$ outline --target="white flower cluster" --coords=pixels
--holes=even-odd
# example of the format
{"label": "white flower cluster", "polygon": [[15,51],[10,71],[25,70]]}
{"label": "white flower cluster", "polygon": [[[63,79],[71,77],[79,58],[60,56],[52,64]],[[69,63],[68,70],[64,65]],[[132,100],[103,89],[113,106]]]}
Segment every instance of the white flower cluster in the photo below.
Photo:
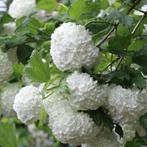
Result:
{"label": "white flower cluster", "polygon": [[0,96],[0,101],[2,102],[0,102],[3,115],[8,116],[14,116],[15,114],[13,109],[13,105],[14,101],[16,95],[20,89],[20,84],[18,83],[13,83],[15,84],[10,84],[3,88],[1,93]]}
{"label": "white flower cluster", "polygon": [[31,85],[29,86],[23,87],[16,96],[14,101],[13,108],[17,114],[17,116],[22,122],[27,123],[25,124],[31,123],[39,119],[40,119],[43,107],[42,102],[41,96],[38,88],[35,87]]}
{"label": "white flower cluster", "polygon": [[147,99],[146,101],[145,97],[147,93],[147,92],[144,91],[140,93],[139,90],[127,89],[123,88],[120,86],[110,86],[110,89],[108,91],[108,101],[107,106],[108,104],[108,108],[113,119],[117,122],[131,122],[131,123],[135,121],[136,120],[147,111]]}
{"label": "white flower cluster", "polygon": [[10,3],[9,12],[8,10],[9,15],[13,17],[13,18],[17,18],[18,19],[23,16],[27,16],[34,12],[36,5],[35,0],[22,0],[24,1],[20,0],[13,0],[11,4]]}
{"label": "white flower cluster", "polygon": [[36,1],[34,0],[23,0],[25,1],[19,0],[13,0],[11,4],[10,5],[8,12],[10,16],[16,19],[18,19],[24,16],[28,16],[34,13],[35,13],[34,16],[34,17],[40,21],[46,21],[48,18],[49,14],[44,10],[38,10],[36,7]]}
{"label": "white flower cluster", "polygon": [[51,48],[50,52],[54,63],[60,70],[64,71],[69,70],[73,70],[81,68],[83,66],[89,66],[93,64],[96,60],[98,56],[98,52],[95,49],[95,47],[92,41],[92,38],[88,31],[89,30],[86,30],[84,26],[78,25],[77,25],[74,23],[68,22],[70,23],[64,23],[59,27],[55,30],[51,37]]}
{"label": "white flower cluster", "polygon": [[107,129],[103,129],[105,130],[102,130],[100,134],[99,134],[95,140],[91,140],[91,142],[86,144],[82,144],[82,147],[123,147],[117,140],[117,139],[114,133]]}
{"label": "white flower cluster", "polygon": [[82,143],[88,142],[92,139],[95,138],[99,131],[98,127],[97,127],[89,116],[89,115],[84,113],[75,111],[70,105],[68,100],[65,99],[58,95],[54,94],[44,100],[44,104],[45,108],[49,115],[49,126],[51,127],[52,131],[58,140],[59,139],[61,142],[66,143],[67,143],[75,145],[79,145]]}
{"label": "white flower cluster", "polygon": [[[55,75],[51,78],[51,84],[46,83],[41,84],[39,88],[30,85],[30,82],[26,82],[27,86],[21,89],[16,96],[14,101],[13,108],[16,113],[18,118],[24,123],[28,124],[40,119],[42,111],[44,107],[49,117],[49,126],[57,139],[63,143],[78,145],[82,144],[82,147],[109,147],[123,147],[127,141],[132,140],[135,135],[135,131],[137,130],[137,119],[143,114],[147,111],[147,101],[146,97],[147,93],[147,90],[140,91],[136,89],[126,89],[120,86],[111,85],[109,86],[103,85],[99,85],[89,74],[76,71],[77,69],[81,69],[82,66],[89,67],[95,63],[97,59],[98,55],[98,51],[96,51],[92,42],[92,38],[87,30],[83,26],[77,25],[74,23],[63,23],[60,27],[56,29],[51,38],[51,48],[50,52],[54,63],[61,71],[67,71],[65,70],[73,71],[66,79],[66,85],[70,93],[64,95],[59,89],[53,93],[48,90],[51,89],[62,83]],[[97,126],[87,113],[80,112],[86,110],[96,110],[101,106],[106,107],[115,122],[120,124],[124,133],[124,137],[120,139],[114,133],[107,130],[102,131],[102,128]],[[42,100],[41,97],[41,93],[46,99]],[[4,65],[0,65],[0,67]]]}
{"label": "white flower cluster", "polygon": [[0,48],[0,83],[9,78],[13,72],[12,62],[8,59],[8,55],[7,54],[2,52]]}
{"label": "white flower cluster", "polygon": [[123,132],[123,138],[117,140],[119,141],[119,142],[125,146],[125,144],[129,141],[130,141],[135,137],[136,133],[135,126],[130,124],[121,124],[121,125]]}
{"label": "white flower cluster", "polygon": [[109,87],[108,94],[107,107],[113,119],[116,123],[119,123],[122,128],[123,132],[123,138],[120,139],[119,135],[117,140],[123,145],[127,144],[125,143],[132,140],[135,136],[136,131],[140,134],[142,135],[144,133],[141,127],[138,123],[137,121],[141,115],[143,115],[146,111],[147,113],[147,100],[146,98],[147,94],[147,90],[140,91],[136,89],[126,89],[120,86],[116,86],[112,85]]}
{"label": "white flower cluster", "polygon": [[71,94],[69,98],[70,104],[78,110],[87,110],[91,109],[92,110],[96,110],[100,105],[101,107],[103,100],[104,102],[105,96],[104,98],[105,92],[105,88],[101,86],[97,86],[97,81],[94,81],[92,77],[86,73],[81,73],[75,72],[69,76],[66,81],[67,81],[67,84],[70,90]]}

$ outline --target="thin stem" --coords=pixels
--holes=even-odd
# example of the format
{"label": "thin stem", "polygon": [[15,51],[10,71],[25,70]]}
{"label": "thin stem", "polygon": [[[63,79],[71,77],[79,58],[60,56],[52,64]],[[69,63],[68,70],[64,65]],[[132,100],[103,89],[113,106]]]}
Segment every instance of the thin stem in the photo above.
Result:
{"label": "thin stem", "polygon": [[[109,35],[110,37],[112,33],[116,30],[118,25],[120,24],[118,23],[116,24],[114,24],[112,28],[106,35],[106,36],[95,46],[99,48],[109,37]],[[128,10],[127,14],[129,14],[136,6],[141,0],[137,0],[132,7]]]}
{"label": "thin stem", "polygon": [[116,71],[118,69],[124,58],[125,57],[121,57],[119,62],[116,68]]}
{"label": "thin stem", "polygon": [[[145,13],[145,11],[143,11],[137,8],[134,8],[134,10],[136,10],[142,13]],[[133,5],[128,4],[127,5],[131,7]]]}
{"label": "thin stem", "polygon": [[101,71],[104,72],[106,70],[116,62],[121,58],[117,58],[117,59],[112,61],[111,63],[106,66],[108,67],[106,67]]}
{"label": "thin stem", "polygon": [[132,32],[132,34],[134,34],[141,24],[147,15],[147,12],[145,13],[144,14],[135,26]]}
{"label": "thin stem", "polygon": [[117,24],[115,24],[115,26],[114,24],[112,28],[106,35],[96,46],[99,47],[108,39],[111,34],[115,31],[117,26],[119,25]]}
{"label": "thin stem", "polygon": [[112,25],[114,25],[114,24],[109,22],[97,20],[92,20],[94,21],[91,21],[85,24],[86,27],[92,23],[104,23]]}
{"label": "thin stem", "polygon": [[132,11],[141,0],[137,0],[132,7],[131,6],[127,13],[128,14]]}

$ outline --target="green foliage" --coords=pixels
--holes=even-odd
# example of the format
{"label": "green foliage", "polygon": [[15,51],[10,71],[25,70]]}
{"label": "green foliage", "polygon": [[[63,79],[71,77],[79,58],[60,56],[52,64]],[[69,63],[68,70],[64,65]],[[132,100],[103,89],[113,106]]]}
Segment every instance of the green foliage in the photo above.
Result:
{"label": "green foliage", "polygon": [[17,64],[19,63],[15,64],[14,63],[13,68],[14,76],[19,79],[22,77],[23,69],[24,69],[24,65],[22,64]]}
{"label": "green foliage", "polygon": [[13,21],[13,19],[10,15],[6,13],[0,12],[0,26],[3,24]]}
{"label": "green foliage", "polygon": [[133,61],[138,64],[146,68],[147,68],[147,63],[146,65],[147,61],[147,45],[146,45],[144,46],[140,49],[141,50],[136,51],[133,57]]}
{"label": "green foliage", "polygon": [[146,147],[147,145],[147,136],[142,137],[136,136],[134,139],[126,144],[125,147]]}
{"label": "green foliage", "polygon": [[118,23],[125,25],[123,26],[130,27],[132,25],[133,21],[132,17],[128,16],[125,14],[115,9],[113,10],[111,10],[107,16],[104,18],[108,21],[113,23],[117,23],[120,22]]}
{"label": "green foliage", "polygon": [[17,49],[17,55],[20,62],[24,64],[27,64],[33,50],[33,48],[27,45],[19,45]]}
{"label": "green foliage", "polygon": [[131,40],[131,36],[129,35],[127,36],[118,36],[112,37],[110,38],[108,48],[113,49],[120,50],[127,49],[130,44]]}
{"label": "green foliage", "polygon": [[[142,90],[146,88],[147,62],[147,37],[144,33],[144,24],[147,24],[147,18],[141,21],[141,17],[134,14],[134,9],[140,9],[146,2],[146,0],[118,0],[111,6],[109,6],[108,0],[63,0],[63,3],[58,3],[57,0],[36,0],[38,9],[42,10],[46,10],[49,14],[47,21],[43,22],[35,18],[35,12],[29,16],[15,20],[17,29],[14,34],[8,35],[0,34],[0,47],[6,52],[13,48],[17,48],[18,64],[13,65],[14,70],[13,75],[8,82],[12,82],[13,80],[17,80],[21,81],[22,74],[24,71],[32,81],[39,83],[46,82],[46,87],[58,79],[59,83],[52,88],[47,90],[51,92],[56,91],[63,94],[69,94],[69,90],[65,82],[65,79],[69,73],[65,72],[60,72],[51,61],[50,53],[50,44],[51,36],[55,29],[61,24],[65,22],[73,21],[78,24],[84,25],[89,30],[96,47],[96,48],[100,50],[100,54],[99,61],[90,69],[83,68],[82,71],[90,74],[100,84],[112,84],[121,85],[126,88],[137,88]],[[26,127],[19,122],[15,122],[18,128],[15,129],[14,123],[6,122],[0,122],[0,146],[5,147],[28,146],[32,139],[28,133]],[[86,111],[98,126],[106,127],[111,130],[116,126],[116,131],[122,138],[123,134],[120,126],[114,123],[106,109],[100,108],[95,111]],[[134,139],[126,144],[126,147],[143,147],[147,146],[147,136],[141,137],[137,135]],[[10,22],[14,22],[14,19],[10,17],[7,13],[0,13],[0,33],[3,31],[3,24]],[[147,113],[139,119],[141,125],[147,130]],[[46,122],[42,122],[41,128],[48,132],[50,131],[46,129]],[[65,146],[56,140],[54,146]],[[53,11],[57,12],[59,16],[52,16]],[[102,9],[105,13],[99,15]],[[18,136],[18,143],[16,140],[16,133]],[[137,68],[134,63],[138,65]],[[134,28],[136,32],[133,32]],[[140,22],[138,26],[137,25]]]}
{"label": "green foliage", "polygon": [[56,9],[58,5],[57,1],[55,0],[37,0],[37,8],[40,9],[46,10],[50,12]]}
{"label": "green foliage", "polygon": [[98,109],[94,111],[95,110],[91,111],[93,110],[89,111],[83,111],[85,112],[89,114],[89,115],[94,121],[98,126],[100,126],[108,128],[111,130],[113,129],[114,125],[112,120],[110,116],[108,115],[107,114],[103,108],[100,108]]}
{"label": "green foliage", "polygon": [[75,0],[72,4],[70,9],[69,10],[69,14],[71,18],[77,21],[84,19],[92,18],[93,17],[97,15],[98,15],[98,12],[99,14],[101,8],[103,8],[103,9],[107,7],[108,6],[108,2],[106,1],[100,0],[96,0],[92,2],[91,0]]}
{"label": "green foliage", "polygon": [[9,122],[2,122],[1,120],[0,125],[0,145],[3,147],[16,147],[17,145],[16,134],[16,130],[14,124]]}
{"label": "green foliage", "polygon": [[49,60],[49,59],[48,55],[45,59],[42,58],[42,54],[40,52],[36,51],[34,51],[31,56],[31,58],[28,65],[25,69],[25,72],[32,81],[39,82],[48,82],[50,78]]}

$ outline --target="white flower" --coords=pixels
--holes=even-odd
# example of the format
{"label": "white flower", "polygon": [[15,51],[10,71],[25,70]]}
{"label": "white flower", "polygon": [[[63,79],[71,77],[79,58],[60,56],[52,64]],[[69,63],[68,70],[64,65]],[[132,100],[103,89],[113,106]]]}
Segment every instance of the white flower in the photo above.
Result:
{"label": "white flower", "polygon": [[51,15],[54,17],[57,17],[59,15],[58,11],[53,11]]}
{"label": "white flower", "polygon": [[20,84],[18,83],[13,83],[15,84],[10,84],[5,87],[2,89],[1,98],[1,103],[2,113],[6,116],[14,116],[15,112],[14,114],[13,106],[14,100],[16,95],[20,89]]}
{"label": "white flower", "polygon": [[14,22],[10,22],[3,25],[4,28],[3,33],[4,34],[9,35],[14,34],[14,33],[16,29],[16,23]]}
{"label": "white flower", "polygon": [[130,122],[135,120],[139,118],[140,114],[141,115],[144,108],[144,106],[140,105],[139,98],[138,99],[139,90],[129,89],[122,88],[121,86],[117,86],[111,87],[110,85],[110,90],[108,90],[108,108],[113,118],[116,122]]}
{"label": "white flower", "polygon": [[[145,14],[139,11],[135,10],[134,13],[135,15],[139,15],[140,16]],[[145,5],[141,7],[141,10],[145,12],[147,11],[147,5]]]}
{"label": "white flower", "polygon": [[31,123],[39,119],[40,119],[42,110],[42,102],[40,93],[38,88],[34,87],[31,85],[29,86],[23,87],[16,96],[14,102],[13,108],[17,114],[18,120],[19,118],[22,122],[27,123]]}
{"label": "white flower", "polygon": [[34,17],[38,20],[43,22],[48,20],[49,18],[49,13],[48,13],[44,10],[37,10],[37,12]]}
{"label": "white flower", "polygon": [[0,12],[5,12],[7,9],[7,7],[4,1],[0,1]]}
{"label": "white flower", "polygon": [[12,3],[11,3],[8,11],[9,15],[13,17],[14,18],[19,19],[20,17],[27,16],[34,12],[35,10],[36,5],[35,0],[22,0],[24,1],[20,0],[13,0]]}
{"label": "white flower", "polygon": [[66,81],[67,81],[68,86],[71,92],[71,97],[70,95],[69,100],[72,106],[76,108],[78,110],[87,110],[89,109],[94,110],[98,108],[102,103],[101,103],[104,98],[105,89],[101,86],[97,86],[97,81],[94,81],[92,77],[86,73],[81,73],[75,72],[69,76]]}
{"label": "white flower", "polygon": [[79,145],[82,143],[83,143],[90,141],[93,137],[94,139],[99,132],[99,131],[98,127],[94,124],[93,120],[90,118],[88,114],[85,114],[81,112],[76,112],[70,105],[68,101],[68,100],[62,98],[54,95],[52,99],[52,96],[51,96],[44,100],[44,104],[49,115],[49,126],[52,130],[52,131],[56,138],[62,142],[62,143],[66,143],[70,144]]}
{"label": "white flower", "polygon": [[81,68],[83,66],[89,66],[93,64],[96,60],[98,56],[98,52],[93,48],[95,48],[93,43],[92,42],[92,38],[89,33],[88,30],[86,30],[84,26],[78,25],[77,25],[74,23],[68,22],[70,23],[64,23],[59,27],[55,30],[51,37],[51,48],[50,52],[55,65],[61,70],[63,71],[68,70],[72,70]]}
{"label": "white flower", "polygon": [[123,147],[117,140],[115,134],[109,130],[107,129],[105,129],[101,131],[95,140],[91,140],[91,142],[84,144],[83,143],[81,147]]}
{"label": "white flower", "polygon": [[0,83],[9,78],[12,73],[13,73],[13,69],[11,61],[9,60],[7,54],[2,52],[0,48]]}

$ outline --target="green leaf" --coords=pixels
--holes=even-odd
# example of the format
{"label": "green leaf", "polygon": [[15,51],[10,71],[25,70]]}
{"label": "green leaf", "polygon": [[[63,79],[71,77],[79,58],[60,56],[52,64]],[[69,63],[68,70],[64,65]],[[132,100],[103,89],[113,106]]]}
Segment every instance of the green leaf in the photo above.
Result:
{"label": "green leaf", "polygon": [[108,115],[105,113],[103,108],[100,108],[96,110],[91,111],[93,110],[86,111],[84,112],[88,113],[93,120],[98,126],[102,126],[110,129],[111,131],[114,127],[114,125],[112,120],[109,115]]}
{"label": "green leaf", "polygon": [[117,35],[120,36],[127,36],[131,34],[131,33],[130,29],[126,27],[123,25],[119,25],[117,28]]}
{"label": "green leaf", "polygon": [[138,40],[133,40],[131,44],[129,45],[128,50],[131,51],[138,51],[139,50],[146,44],[147,40],[143,39],[136,39]]}
{"label": "green leaf", "polygon": [[24,64],[27,64],[33,50],[33,48],[27,45],[19,45],[17,49],[17,55],[20,62]]}
{"label": "green leaf", "polygon": [[110,24],[106,22],[96,21],[98,22],[92,22],[86,25],[86,29],[87,29],[94,34],[98,33],[103,30],[107,28],[109,25],[110,27]]}
{"label": "green leaf", "polygon": [[29,64],[25,69],[25,72],[32,81],[39,82],[48,82],[50,79],[50,75],[49,62],[49,58],[47,55],[46,60],[45,58],[43,62],[42,54],[41,53],[37,51],[33,51],[33,52],[30,59]]}
{"label": "green leaf", "polygon": [[131,42],[131,36],[130,35],[128,36],[120,36],[116,35],[118,36],[112,37],[110,38],[108,44],[108,48],[113,49],[120,50],[127,49]]}
{"label": "green leaf", "polygon": [[137,88],[142,89],[146,87],[146,81],[142,75],[141,73],[137,75],[135,76],[137,77],[132,78],[132,79],[135,84]]}
{"label": "green leaf", "polygon": [[5,147],[16,147],[17,145],[16,136],[16,132],[14,124],[10,123],[7,122],[7,123],[0,122],[0,146]]}
{"label": "green leaf", "polygon": [[123,25],[127,27],[128,27],[132,26],[133,22],[133,21],[132,17],[129,16],[117,10],[113,9],[112,9],[106,17],[105,15],[105,19],[110,22],[114,23],[118,23],[118,22]]}
{"label": "green leaf", "polygon": [[46,10],[50,12],[54,11],[57,7],[58,5],[57,1],[55,0],[37,0],[37,8],[40,9]]}
{"label": "green leaf", "polygon": [[107,1],[99,0],[91,1],[93,0],[75,0],[72,4],[69,10],[69,16],[73,19],[78,21],[78,20],[80,21],[86,19],[92,18],[97,16],[101,9],[103,9],[107,8],[108,4],[108,2]]}
{"label": "green leaf", "polygon": [[13,65],[13,70],[14,74],[17,78],[21,78],[23,72],[24,66],[23,64],[17,64],[19,63]]}
{"label": "green leaf", "polygon": [[31,17],[23,17],[19,19],[16,21],[17,30],[16,28],[17,33],[18,32],[23,31],[24,32],[28,31],[32,33],[32,34],[36,34],[39,28],[41,28],[41,23],[37,20]]}
{"label": "green leaf", "polygon": [[78,20],[83,12],[86,10],[86,5],[85,0],[76,0],[72,5],[69,11],[69,15],[72,16],[70,17],[76,20]]}
{"label": "green leaf", "polygon": [[136,51],[133,57],[133,61],[137,64],[144,67],[147,67],[147,45],[145,45],[138,51]]}
{"label": "green leaf", "polygon": [[0,11],[0,25],[10,22],[14,21],[13,20],[13,18],[7,13],[1,13]]}

